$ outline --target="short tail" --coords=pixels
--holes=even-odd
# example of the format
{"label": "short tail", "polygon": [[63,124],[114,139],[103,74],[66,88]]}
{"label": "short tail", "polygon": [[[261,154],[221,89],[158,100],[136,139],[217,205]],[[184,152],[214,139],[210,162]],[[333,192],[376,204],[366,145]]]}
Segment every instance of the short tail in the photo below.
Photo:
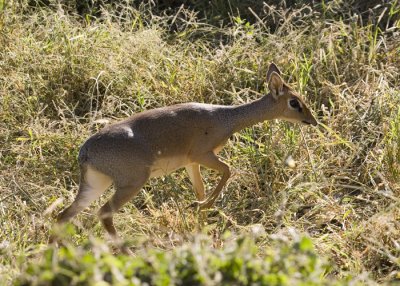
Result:
{"label": "short tail", "polygon": [[88,161],[88,148],[86,143],[80,148],[78,156],[78,161],[80,165],[82,165]]}

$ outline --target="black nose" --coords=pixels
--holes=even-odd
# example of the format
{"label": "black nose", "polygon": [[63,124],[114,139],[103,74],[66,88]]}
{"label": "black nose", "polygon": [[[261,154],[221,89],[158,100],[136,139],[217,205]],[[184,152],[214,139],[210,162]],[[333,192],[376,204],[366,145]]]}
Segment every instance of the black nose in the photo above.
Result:
{"label": "black nose", "polygon": [[309,125],[311,124],[311,123],[305,120],[303,120],[302,123]]}

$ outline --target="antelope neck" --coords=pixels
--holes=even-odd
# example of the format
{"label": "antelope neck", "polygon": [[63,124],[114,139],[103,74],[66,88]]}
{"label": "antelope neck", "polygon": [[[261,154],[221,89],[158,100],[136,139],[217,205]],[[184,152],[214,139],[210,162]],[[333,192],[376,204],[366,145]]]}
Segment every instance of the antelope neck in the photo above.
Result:
{"label": "antelope neck", "polygon": [[278,117],[278,111],[274,107],[274,99],[270,96],[264,96],[259,99],[252,102],[232,107],[230,111],[230,123],[232,127],[235,132],[258,123],[266,120],[270,120],[274,119]]}

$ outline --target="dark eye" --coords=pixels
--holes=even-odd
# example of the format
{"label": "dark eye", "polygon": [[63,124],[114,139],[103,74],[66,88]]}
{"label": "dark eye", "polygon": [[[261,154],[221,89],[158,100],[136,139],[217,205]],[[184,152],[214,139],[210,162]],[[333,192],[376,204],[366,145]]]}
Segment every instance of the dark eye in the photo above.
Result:
{"label": "dark eye", "polygon": [[300,105],[297,99],[291,99],[289,102],[290,106],[295,109],[297,109],[301,106]]}

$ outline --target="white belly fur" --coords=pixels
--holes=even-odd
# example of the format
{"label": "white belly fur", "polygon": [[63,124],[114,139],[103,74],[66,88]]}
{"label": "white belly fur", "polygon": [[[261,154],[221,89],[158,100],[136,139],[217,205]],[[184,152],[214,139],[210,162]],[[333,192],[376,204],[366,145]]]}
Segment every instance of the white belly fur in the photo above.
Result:
{"label": "white belly fur", "polygon": [[172,172],[189,164],[190,164],[190,160],[185,156],[178,156],[180,157],[163,158],[157,159],[151,167],[151,171],[150,176],[152,178],[170,174]]}

